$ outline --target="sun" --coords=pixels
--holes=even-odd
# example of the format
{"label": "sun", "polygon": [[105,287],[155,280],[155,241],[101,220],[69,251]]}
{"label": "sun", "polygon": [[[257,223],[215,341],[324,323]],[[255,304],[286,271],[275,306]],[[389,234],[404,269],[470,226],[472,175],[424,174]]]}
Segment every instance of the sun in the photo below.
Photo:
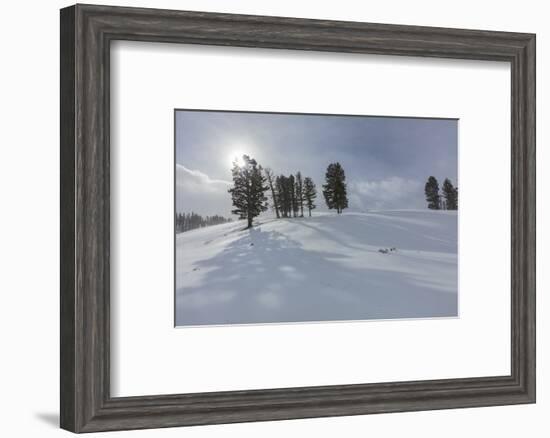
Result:
{"label": "sun", "polygon": [[241,150],[236,149],[231,152],[228,157],[228,163],[232,168],[234,163],[237,163],[238,166],[244,166],[243,155],[247,154]]}

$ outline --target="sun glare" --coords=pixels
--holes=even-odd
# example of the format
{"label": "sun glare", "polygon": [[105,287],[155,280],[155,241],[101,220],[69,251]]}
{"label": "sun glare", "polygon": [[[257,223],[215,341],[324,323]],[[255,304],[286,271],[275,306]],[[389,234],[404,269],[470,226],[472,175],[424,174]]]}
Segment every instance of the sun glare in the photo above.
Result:
{"label": "sun glare", "polygon": [[245,153],[240,150],[234,150],[229,156],[229,163],[231,167],[232,167],[234,163],[237,163],[238,167],[244,165],[243,156]]}

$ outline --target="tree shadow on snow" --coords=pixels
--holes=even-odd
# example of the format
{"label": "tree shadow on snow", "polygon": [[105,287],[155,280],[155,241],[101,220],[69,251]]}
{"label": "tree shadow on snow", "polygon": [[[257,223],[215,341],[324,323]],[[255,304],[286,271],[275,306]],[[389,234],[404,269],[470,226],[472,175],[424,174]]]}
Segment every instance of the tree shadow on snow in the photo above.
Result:
{"label": "tree shadow on snow", "polygon": [[389,270],[346,266],[346,255],[325,251],[305,250],[299,243],[276,231],[263,231],[261,226],[249,230],[214,257],[197,262],[189,275],[199,276],[198,286],[188,287],[181,285],[176,292],[176,325],[206,325],[210,324],[356,320],[450,316],[457,316],[457,294],[442,291],[404,272]]}

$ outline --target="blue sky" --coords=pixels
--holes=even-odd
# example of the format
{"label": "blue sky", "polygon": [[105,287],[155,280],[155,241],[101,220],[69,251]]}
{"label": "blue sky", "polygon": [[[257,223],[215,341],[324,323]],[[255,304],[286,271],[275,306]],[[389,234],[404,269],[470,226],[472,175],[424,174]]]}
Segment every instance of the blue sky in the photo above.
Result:
{"label": "blue sky", "polygon": [[449,119],[430,119],[386,117],[311,115],[266,113],[220,112],[177,110],[176,115],[176,211],[194,211],[204,215],[219,214],[229,216],[231,208],[230,196],[227,192],[231,182],[231,163],[235,156],[245,153],[253,157],[264,167],[270,167],[276,174],[302,171],[302,175],[312,177],[318,188],[318,211],[326,210],[321,191],[327,164],[338,161],[344,168],[348,185],[349,211],[366,211],[370,209],[409,209],[426,208],[423,190],[427,176],[434,175],[442,183],[447,176],[457,186],[457,149],[458,121]]}

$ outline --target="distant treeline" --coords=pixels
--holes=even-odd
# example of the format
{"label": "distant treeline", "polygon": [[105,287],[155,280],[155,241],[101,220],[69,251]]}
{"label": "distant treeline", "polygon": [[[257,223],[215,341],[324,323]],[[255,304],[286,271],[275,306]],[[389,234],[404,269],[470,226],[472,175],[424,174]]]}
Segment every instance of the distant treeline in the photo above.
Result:
{"label": "distant treeline", "polygon": [[199,228],[231,222],[232,219],[217,215],[204,217],[198,214],[192,212],[190,213],[177,213],[175,219],[175,223],[176,233],[180,233],[194,229]]}
{"label": "distant treeline", "polygon": [[449,210],[458,210],[458,187],[454,187],[450,180],[447,177],[444,181],[442,189],[444,200],[440,194],[439,184],[437,180],[434,176],[430,176],[427,181],[425,187],[425,194],[429,209],[440,210],[440,209]]}

